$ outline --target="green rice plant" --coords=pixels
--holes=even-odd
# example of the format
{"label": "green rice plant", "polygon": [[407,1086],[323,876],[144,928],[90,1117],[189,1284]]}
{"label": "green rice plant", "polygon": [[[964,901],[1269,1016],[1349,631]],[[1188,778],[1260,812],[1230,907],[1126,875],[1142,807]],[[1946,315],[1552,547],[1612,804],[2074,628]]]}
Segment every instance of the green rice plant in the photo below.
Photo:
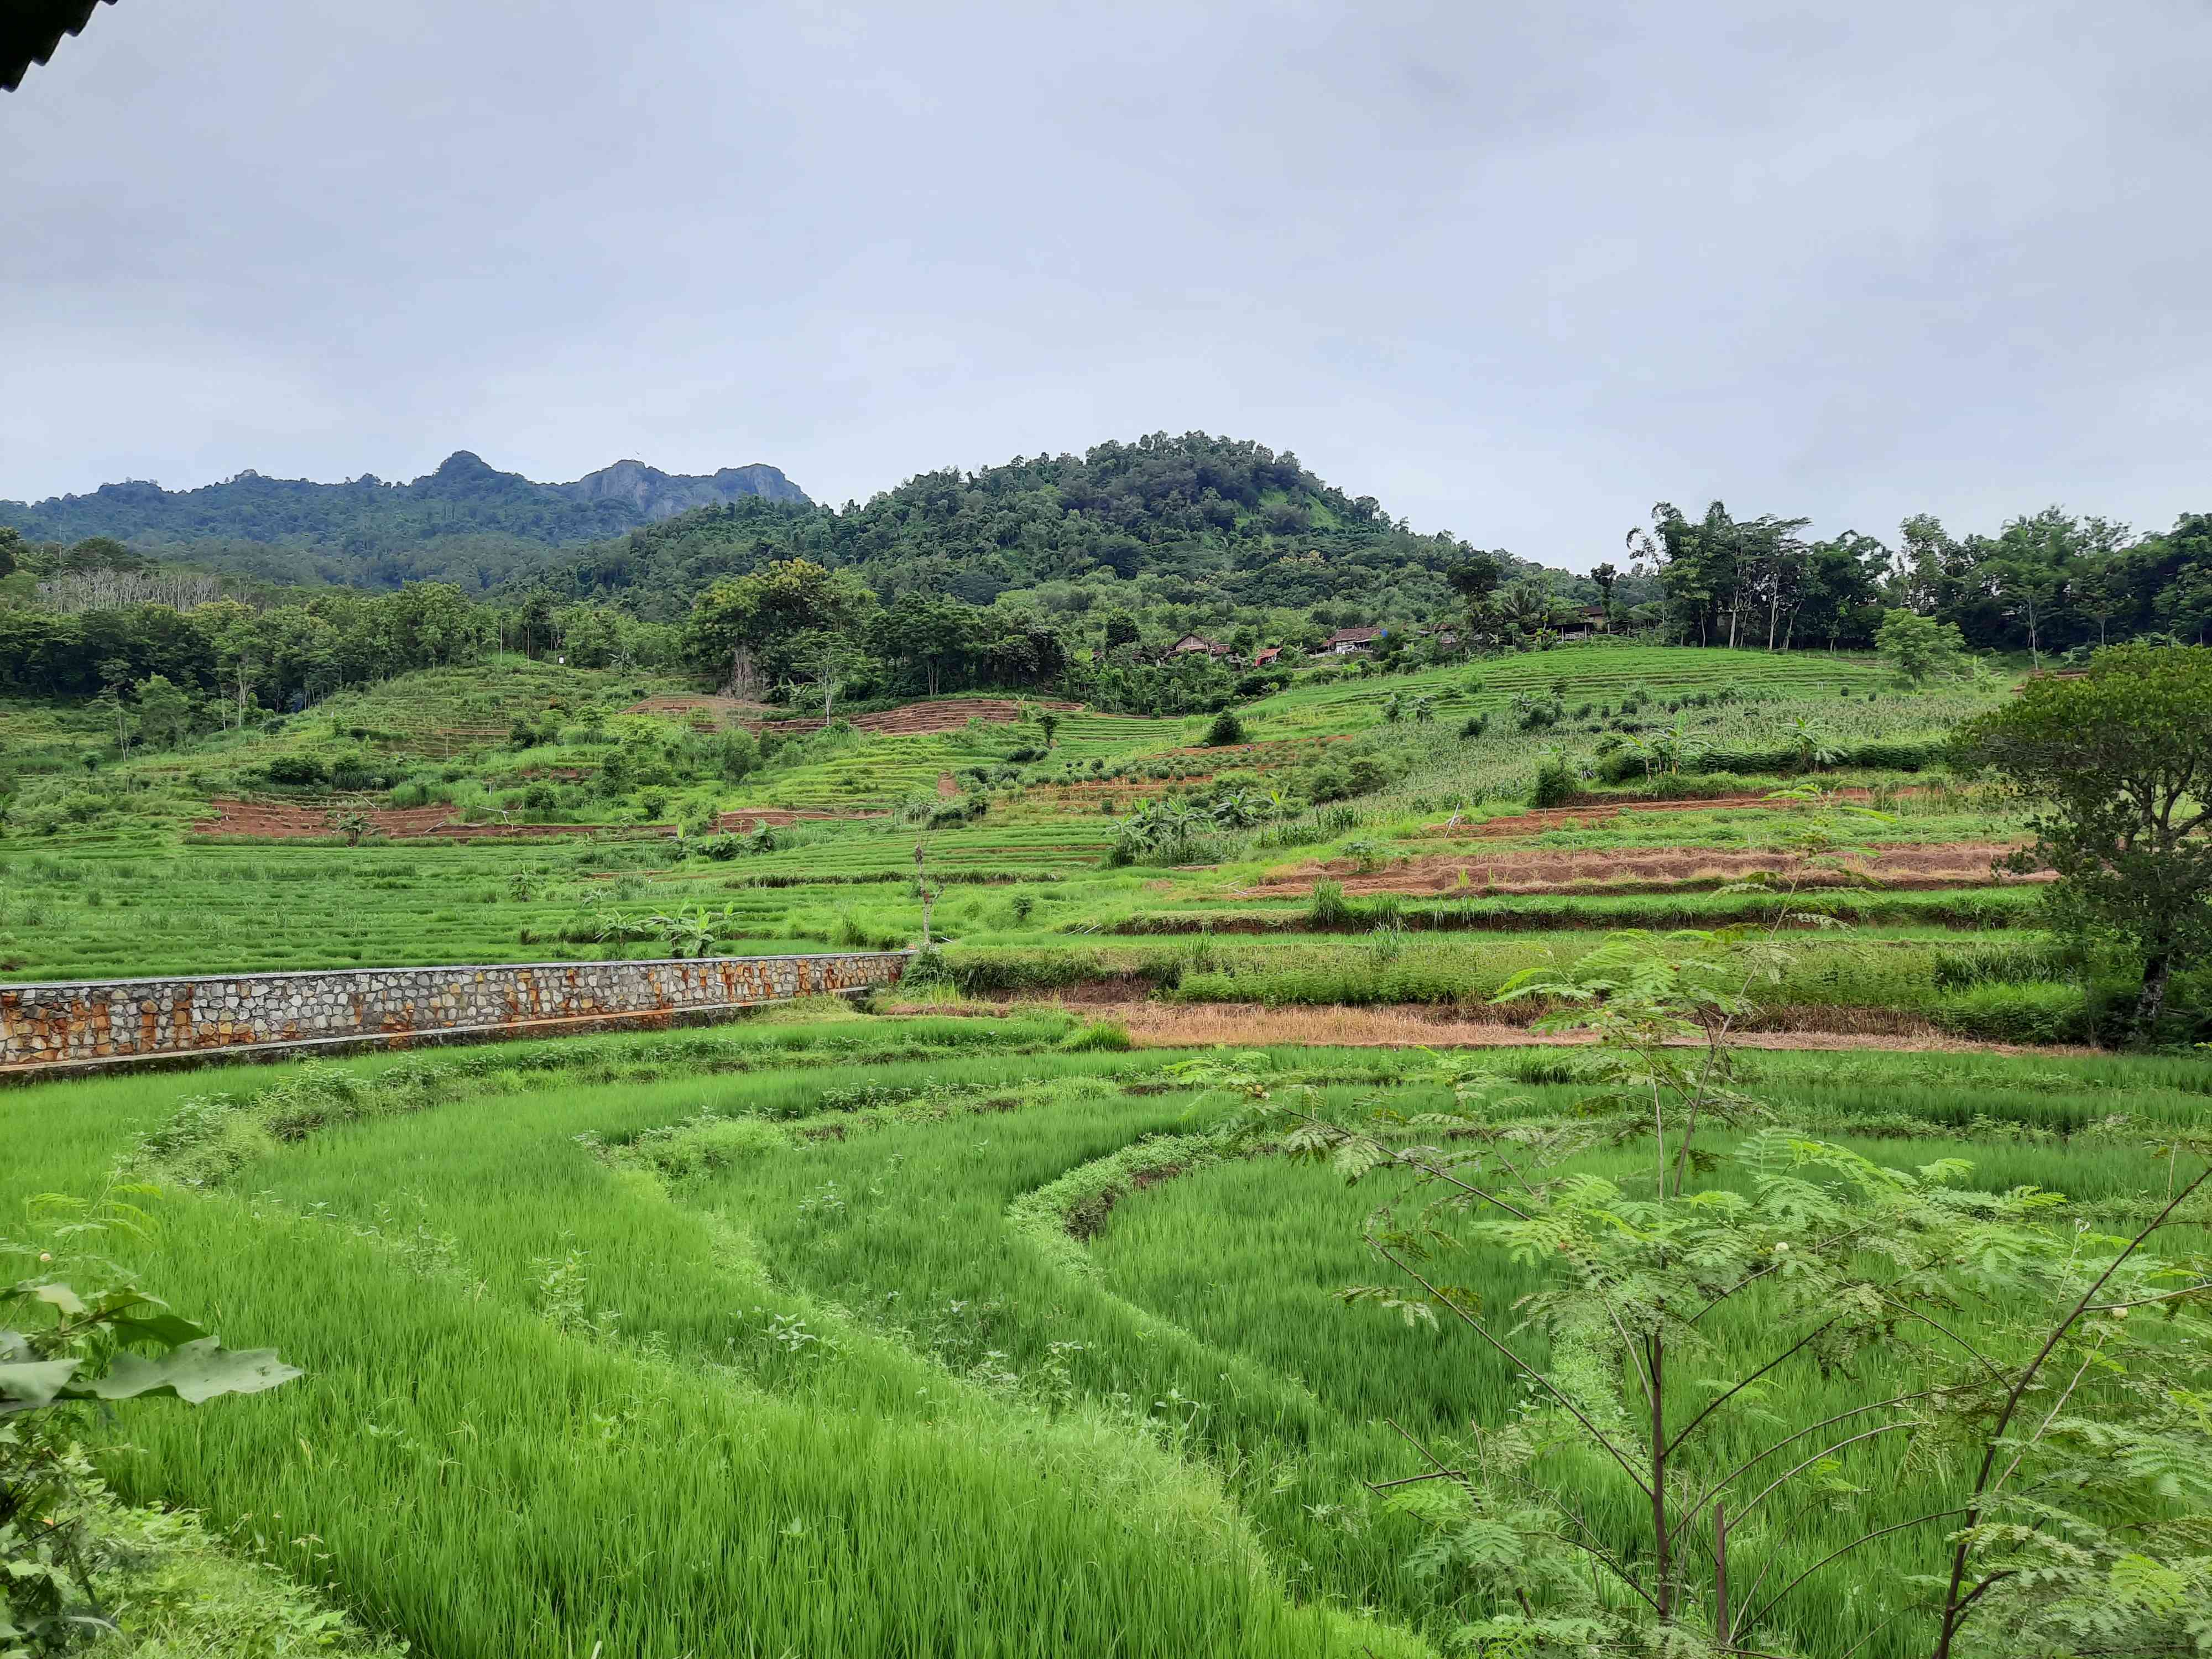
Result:
{"label": "green rice plant", "polygon": [[1126,1052],[1133,1046],[1127,1027],[1116,1021],[1095,1021],[1070,1034],[1060,1045],[1063,1050],[1074,1053],[1101,1052]]}
{"label": "green rice plant", "polygon": [[1353,912],[1345,896],[1341,883],[1322,878],[1315,882],[1306,914],[1306,925],[1316,931],[1328,931],[1345,926],[1352,919]]}
{"label": "green rice plant", "polygon": [[[1156,1052],[1055,1048],[1079,1027],[1065,1014],[889,1019],[839,1018],[366,1059],[348,1065],[45,1085],[0,1121],[0,1200],[96,1185],[138,1135],[173,1170],[246,1121],[245,1158],[161,1205],[164,1288],[282,1350],[309,1375],[244,1412],[132,1428],[142,1451],[115,1465],[131,1497],[203,1507],[215,1532],[314,1536],[315,1581],[418,1649],[470,1659],[532,1647],[668,1656],[733,1651],[728,1632],[860,1655],[915,1652],[952,1627],[978,1652],[1410,1654],[1486,1613],[1479,1585],[1405,1574],[1425,1527],[1369,1489],[1425,1467],[1386,1419],[1425,1437],[1511,1424],[1522,1392],[1471,1340],[1336,1304],[1335,1290],[1372,1275],[1358,1232],[1376,1194],[1273,1156],[1210,1156],[1239,1100],[1194,1096]],[[1882,1135],[1866,1153],[1899,1169],[1965,1155],[1979,1192],[2053,1186],[2096,1217],[2165,1183],[2160,1126],[2202,1117],[2204,1069],[2183,1060],[1779,1054],[1753,1056],[1737,1085],[1807,1118],[1862,1116]],[[1454,1108],[1450,1087],[1420,1054],[1280,1050],[1259,1085],[1311,1082],[1336,1112],[1371,1094],[1407,1117]],[[1531,1131],[1568,1116],[1590,1083],[1577,1054],[1513,1051]],[[1841,1471],[1899,1521],[1925,1492],[1924,1470],[1852,1454]],[[1884,1614],[1841,1597],[1778,1634],[1838,1652]],[[1841,1541],[1845,1516],[1822,1508],[1779,1550],[1771,1585]],[[1838,1383],[1809,1378],[1761,1403],[1798,1427],[1835,1408]],[[1925,1567],[1907,1534],[1854,1569],[1870,1585]],[[1479,1287],[1503,1307],[1538,1282],[1508,1261]],[[1577,1166],[1618,1182],[1644,1163],[1633,1152],[1593,1151]],[[1037,1194],[1073,1176],[1087,1240]],[[711,1571],[606,1576],[605,1562],[711,1562]],[[1633,1523],[1591,1483],[1594,1522]],[[178,1117],[180,1094],[239,1104]],[[358,1402],[360,1425],[333,1425],[333,1401]],[[1749,1320],[1716,1340],[1753,1352]],[[1862,1652],[1891,1659],[1904,1645],[1878,1634]],[[1769,1548],[1753,1516],[1739,1548]],[[1218,975],[1242,958],[1212,942]]]}

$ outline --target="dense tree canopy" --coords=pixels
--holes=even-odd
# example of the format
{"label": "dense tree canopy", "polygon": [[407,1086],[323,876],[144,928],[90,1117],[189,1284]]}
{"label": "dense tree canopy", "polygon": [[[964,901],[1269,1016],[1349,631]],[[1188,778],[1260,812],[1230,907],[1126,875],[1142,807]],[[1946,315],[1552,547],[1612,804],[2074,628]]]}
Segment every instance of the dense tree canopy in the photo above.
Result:
{"label": "dense tree canopy", "polygon": [[[920,475],[892,490],[834,512],[744,500],[650,525],[599,548],[544,578],[569,597],[606,597],[644,616],[673,620],[713,582],[793,557],[856,574],[888,605],[910,592],[985,606],[1004,598],[1066,616],[1102,606],[1121,612],[1213,610],[1221,626],[1239,609],[1333,610],[1328,621],[1429,621],[1457,605],[1447,573],[1476,551],[1449,535],[1417,535],[1389,517],[1371,497],[1352,498],[1304,471],[1295,457],[1255,444],[1196,433],[1097,446],[1081,457],[1037,455],[972,473],[952,470]],[[1553,571],[1547,578],[1571,599],[1595,599],[1597,590],[1584,580]],[[1493,556],[1506,578],[1536,577],[1540,567],[1502,553]]]}

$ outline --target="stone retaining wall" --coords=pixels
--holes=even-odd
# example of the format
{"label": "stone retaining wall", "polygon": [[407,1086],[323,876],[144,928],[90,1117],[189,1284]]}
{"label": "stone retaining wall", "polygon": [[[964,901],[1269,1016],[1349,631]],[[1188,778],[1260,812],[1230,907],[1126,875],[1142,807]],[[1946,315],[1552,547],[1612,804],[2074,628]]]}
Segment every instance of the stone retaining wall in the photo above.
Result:
{"label": "stone retaining wall", "polygon": [[187,1054],[218,1049],[367,1039],[401,1043],[417,1035],[478,1031],[564,1020],[641,1023],[781,1000],[807,994],[853,994],[898,980],[907,953],[878,953],[368,969],[0,986],[0,1066],[78,1064]]}

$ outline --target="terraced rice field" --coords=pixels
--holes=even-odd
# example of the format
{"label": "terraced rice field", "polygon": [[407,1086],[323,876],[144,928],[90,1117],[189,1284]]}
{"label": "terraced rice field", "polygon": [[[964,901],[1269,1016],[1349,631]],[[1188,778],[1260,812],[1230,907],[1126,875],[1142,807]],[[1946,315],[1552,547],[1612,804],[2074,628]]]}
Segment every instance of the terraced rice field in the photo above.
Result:
{"label": "terraced rice field", "polygon": [[[505,1659],[517,1652],[725,1659],[793,1653],[1432,1657],[1495,1605],[1480,1576],[1408,1572],[1423,1531],[1378,1486],[1425,1467],[1408,1440],[1505,1423],[1522,1407],[1516,1376],[1470,1336],[1338,1302],[1339,1287],[1374,1274],[1360,1224],[1383,1194],[1258,1151],[1224,1157],[1210,1140],[1237,1105],[1169,1074],[1175,1051],[1071,1052],[1067,1016],[889,1019],[841,1017],[307,1068],[48,1085],[0,1120],[0,1204],[39,1190],[94,1190],[118,1160],[170,1176],[157,1242],[105,1241],[185,1311],[220,1310],[227,1338],[277,1347],[307,1375],[269,1396],[135,1413],[113,1474],[131,1495],[198,1507],[218,1530],[257,1531],[367,1622],[440,1659]],[[2069,1195],[2051,1224],[2114,1218],[2167,1181],[2160,1126],[2202,1121],[2204,1068],[2157,1060],[1755,1055],[1741,1081],[1793,1121],[1899,1165],[1962,1158],[1980,1188],[2044,1184]],[[1895,1588],[1936,1560],[1939,1540],[1906,1529],[1853,1565],[1865,1594],[1800,1596],[1770,1632],[1779,1645],[1905,1659],[1927,1635]],[[1256,1062],[1344,1107],[1370,1097],[1417,1113],[1449,1097],[1424,1053],[1282,1048]],[[1883,1518],[1944,1508],[1956,1471],[1881,1439],[1840,1455],[1837,1470]],[[1826,1510],[1746,1522],[1735,1559],[1782,1582],[1835,1546],[1850,1517]],[[1832,1413],[1864,1380],[1804,1372],[1765,1403],[1783,1429]],[[1532,1115],[1573,1110],[1560,1055],[1529,1050],[1508,1077]],[[1537,1272],[1494,1252],[1474,1264],[1485,1297],[1509,1306]],[[1737,1364],[1759,1350],[1759,1310],[1748,1298],[1711,1338]],[[1606,1497],[1592,1516],[1631,1548],[1635,1516]],[[1626,1176],[1629,1153],[1593,1152],[1578,1167]],[[281,1115],[286,1138],[247,1131]],[[2203,1247],[2193,1224],[2169,1249]]]}
{"label": "terraced rice field", "polygon": [[1555,682],[1565,682],[1568,701],[1615,704],[1641,686],[1656,700],[1717,690],[1723,685],[1794,701],[1838,700],[1838,686],[1856,692],[1893,690],[1891,675],[1866,657],[1678,648],[1595,642],[1456,666],[1294,688],[1251,704],[1244,714],[1253,735],[1273,739],[1312,732],[1351,732],[1385,724],[1384,706],[1395,692],[1401,698],[1432,697],[1440,719],[1506,707],[1516,693],[1547,698]]}

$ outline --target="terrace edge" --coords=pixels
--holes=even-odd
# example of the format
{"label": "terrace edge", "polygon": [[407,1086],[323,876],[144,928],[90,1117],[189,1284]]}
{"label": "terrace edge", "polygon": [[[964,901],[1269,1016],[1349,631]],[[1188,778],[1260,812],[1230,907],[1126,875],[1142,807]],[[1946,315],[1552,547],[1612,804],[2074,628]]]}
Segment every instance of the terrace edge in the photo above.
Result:
{"label": "terrace edge", "polygon": [[0,1077],[46,1078],[130,1066],[250,1058],[710,1023],[757,1006],[811,994],[859,995],[899,981],[911,951],[779,956],[336,969],[0,985]]}

